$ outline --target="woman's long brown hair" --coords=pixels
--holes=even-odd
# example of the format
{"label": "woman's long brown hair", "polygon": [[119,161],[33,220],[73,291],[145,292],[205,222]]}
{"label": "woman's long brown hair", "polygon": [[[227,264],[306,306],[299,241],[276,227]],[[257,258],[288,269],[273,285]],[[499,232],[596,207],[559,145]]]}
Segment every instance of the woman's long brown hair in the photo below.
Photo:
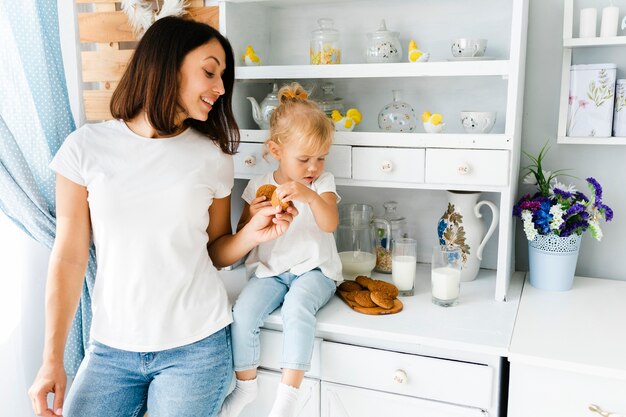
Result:
{"label": "woman's long brown hair", "polygon": [[189,52],[213,39],[217,39],[225,51],[226,67],[222,77],[225,93],[217,100],[205,121],[201,121],[189,118],[184,121],[184,126],[189,126],[205,134],[218,143],[224,153],[235,154],[240,140],[239,130],[232,111],[232,98],[234,83],[234,57],[231,45],[217,30],[203,23],[178,17],[166,17],[156,21],[146,32],[140,41],[111,99],[110,110],[114,118],[128,121],[138,115],[142,110],[146,111],[149,123],[161,136],[174,135],[181,128],[176,125],[176,115],[180,106],[178,102],[179,92],[178,74],[184,59]]}

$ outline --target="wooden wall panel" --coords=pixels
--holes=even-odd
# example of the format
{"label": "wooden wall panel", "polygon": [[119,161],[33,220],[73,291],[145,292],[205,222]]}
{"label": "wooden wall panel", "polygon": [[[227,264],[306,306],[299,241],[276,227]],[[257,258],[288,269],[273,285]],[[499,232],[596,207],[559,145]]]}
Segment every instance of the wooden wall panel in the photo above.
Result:
{"label": "wooden wall panel", "polygon": [[[93,12],[82,12],[78,14],[78,22],[79,40],[83,47],[81,54],[82,72],[82,83],[92,83],[83,92],[83,97],[86,120],[90,121],[111,119],[109,108],[110,98],[134,51],[133,47],[138,39],[133,32],[126,16],[121,10],[120,0],[75,0],[75,4],[93,5]],[[218,28],[219,16],[219,6],[204,7],[204,0],[187,0],[187,11],[191,18]]]}

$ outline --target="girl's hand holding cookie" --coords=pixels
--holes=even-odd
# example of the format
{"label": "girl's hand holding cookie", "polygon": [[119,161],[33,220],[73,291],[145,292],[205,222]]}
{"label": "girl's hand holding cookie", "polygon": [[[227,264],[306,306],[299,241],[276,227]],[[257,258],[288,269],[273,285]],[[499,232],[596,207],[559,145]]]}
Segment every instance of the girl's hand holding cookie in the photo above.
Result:
{"label": "girl's hand holding cookie", "polygon": [[295,201],[299,201],[307,204],[312,202],[317,195],[317,193],[305,185],[295,181],[291,181],[281,185],[276,189],[275,194],[283,203],[288,202]]}

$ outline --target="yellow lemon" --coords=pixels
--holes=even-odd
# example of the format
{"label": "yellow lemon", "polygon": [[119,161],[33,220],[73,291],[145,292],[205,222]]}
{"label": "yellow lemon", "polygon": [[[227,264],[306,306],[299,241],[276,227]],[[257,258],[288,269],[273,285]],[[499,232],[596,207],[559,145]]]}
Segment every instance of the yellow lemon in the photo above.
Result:
{"label": "yellow lemon", "polygon": [[433,116],[432,114],[431,122],[433,125],[437,125],[441,123],[442,119],[442,115],[440,114],[434,114]]}
{"label": "yellow lemon", "polygon": [[331,119],[336,122],[340,121],[342,118],[343,117],[338,110],[333,110],[331,114]]}
{"label": "yellow lemon", "polygon": [[357,124],[359,124],[362,119],[362,116],[358,109],[354,108],[350,108],[352,109],[348,109],[345,116],[353,120]]}
{"label": "yellow lemon", "polygon": [[423,122],[428,122],[431,116],[431,113],[426,111],[422,113],[422,118]]}

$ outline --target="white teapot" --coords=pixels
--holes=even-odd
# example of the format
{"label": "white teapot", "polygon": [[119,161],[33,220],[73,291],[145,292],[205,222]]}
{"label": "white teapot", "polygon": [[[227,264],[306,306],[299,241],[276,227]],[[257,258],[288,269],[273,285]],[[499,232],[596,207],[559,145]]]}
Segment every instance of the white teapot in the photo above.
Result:
{"label": "white teapot", "polygon": [[254,97],[245,97],[252,103],[252,112],[255,123],[262,129],[269,130],[270,119],[272,112],[273,114],[274,109],[278,107],[280,103],[278,97],[278,84],[274,82],[272,91],[264,98],[260,104],[258,103]]}

